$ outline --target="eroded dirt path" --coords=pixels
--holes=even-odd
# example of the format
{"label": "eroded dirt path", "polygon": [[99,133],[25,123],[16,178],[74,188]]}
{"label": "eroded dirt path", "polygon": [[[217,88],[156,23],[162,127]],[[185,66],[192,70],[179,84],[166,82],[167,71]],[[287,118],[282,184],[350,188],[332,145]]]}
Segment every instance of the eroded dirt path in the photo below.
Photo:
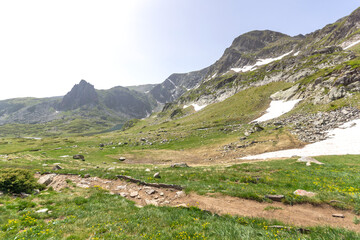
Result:
{"label": "eroded dirt path", "polygon": [[[204,196],[193,193],[187,194],[183,191],[171,188],[160,188],[140,185],[122,180],[112,180],[102,179],[95,177],[83,178],[77,175],[63,175],[49,174],[36,177],[44,179],[48,178],[48,187],[53,187],[57,192],[66,187],[71,187],[75,185],[82,188],[99,187],[108,190],[113,194],[117,194],[136,202],[139,206],[143,206],[151,204],[158,206],[195,206],[219,215],[226,214],[251,217],[258,217],[279,220],[287,224],[304,227],[315,226],[326,226],[346,228],[353,231],[360,232],[360,225],[356,225],[352,222],[355,216],[351,211],[337,210],[328,205],[314,206],[306,204],[291,206],[279,202],[267,203],[260,203],[255,201],[220,195]],[[346,218],[334,218],[331,214],[343,214]]]}

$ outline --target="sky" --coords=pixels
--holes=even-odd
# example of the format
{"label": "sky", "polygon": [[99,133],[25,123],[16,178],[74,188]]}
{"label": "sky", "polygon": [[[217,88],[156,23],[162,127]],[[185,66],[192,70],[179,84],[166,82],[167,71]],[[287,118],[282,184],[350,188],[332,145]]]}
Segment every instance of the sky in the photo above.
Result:
{"label": "sky", "polygon": [[360,6],[358,0],[341,1],[337,0],[259,0],[255,1],[247,0],[95,0],[0,0],[0,99],[23,97],[47,97],[64,95],[77,83],[84,79],[94,85],[96,89],[108,89],[115,86],[125,86],[163,82],[171,74],[198,70],[210,65],[220,58],[226,48],[230,46],[234,38],[249,31],[267,29],[281,32],[292,36],[312,32],[347,15]]}

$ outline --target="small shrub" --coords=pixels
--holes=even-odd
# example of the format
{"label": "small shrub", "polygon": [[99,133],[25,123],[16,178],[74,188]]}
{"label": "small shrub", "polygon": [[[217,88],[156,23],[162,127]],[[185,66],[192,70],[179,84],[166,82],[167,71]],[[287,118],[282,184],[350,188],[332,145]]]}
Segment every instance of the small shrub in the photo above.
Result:
{"label": "small shrub", "polygon": [[6,193],[20,193],[22,192],[27,193],[31,193],[36,189],[44,189],[43,185],[38,184],[35,178],[32,173],[28,170],[22,169],[14,169],[6,168],[0,170],[0,191],[2,191]]}

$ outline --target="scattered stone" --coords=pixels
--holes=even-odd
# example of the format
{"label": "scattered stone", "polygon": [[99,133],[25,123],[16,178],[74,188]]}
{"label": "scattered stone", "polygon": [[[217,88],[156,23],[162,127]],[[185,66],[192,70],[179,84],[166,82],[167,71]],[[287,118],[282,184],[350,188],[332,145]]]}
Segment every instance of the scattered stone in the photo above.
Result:
{"label": "scattered stone", "polygon": [[125,185],[120,185],[116,187],[116,190],[122,190],[126,189],[127,186]]}
{"label": "scattered stone", "polygon": [[83,188],[89,188],[90,186],[86,184],[79,183],[75,185],[78,187]]}
{"label": "scattered stone", "polygon": [[159,193],[160,196],[164,196],[164,193],[162,192]]}
{"label": "scattered stone", "polygon": [[160,173],[158,172],[156,172],[153,177],[156,178],[161,178]]}
{"label": "scattered stone", "polygon": [[156,191],[153,189],[149,189],[144,191],[149,195],[151,195],[155,193]]}
{"label": "scattered stone", "polygon": [[306,165],[307,166],[311,166],[311,162],[307,162]]}
{"label": "scattered stone", "polygon": [[86,174],[85,173],[84,178],[90,178],[90,174]]}
{"label": "scattered stone", "polygon": [[346,217],[342,214],[332,214],[332,217],[340,218],[344,218]]}
{"label": "scattered stone", "polygon": [[[40,194],[40,190],[38,189],[34,189],[34,195],[36,195]],[[1,197],[1,193],[0,195]]]}
{"label": "scattered stone", "polygon": [[127,159],[125,157],[121,157],[120,156],[119,161],[125,161]]}
{"label": "scattered stone", "polygon": [[337,200],[330,200],[330,203],[344,203],[344,202]]}
{"label": "scattered stone", "polygon": [[294,191],[294,194],[297,195],[302,196],[313,197],[317,194],[313,192],[309,192],[301,189],[296,189],[298,190]]}
{"label": "scattered stone", "polygon": [[46,174],[48,175],[44,175],[39,178],[38,182],[39,184],[43,184],[47,186],[52,183],[53,180],[56,175],[57,174]]}
{"label": "scattered stone", "polygon": [[85,157],[83,155],[79,154],[76,155],[75,156],[74,154],[73,159],[82,159],[80,160],[85,161]]}
{"label": "scattered stone", "polygon": [[189,166],[185,163],[175,163],[170,166],[173,168],[189,168]]}
{"label": "scattered stone", "polygon": [[44,167],[48,166],[48,164],[42,164],[43,168]]}
{"label": "scattered stone", "polygon": [[148,205],[151,205],[158,206],[159,204],[157,200],[151,200],[145,199],[145,203]]}
{"label": "scattered stone", "polygon": [[53,170],[57,171],[55,170],[60,170],[64,168],[60,167],[62,166],[56,165],[53,167]]}
{"label": "scattered stone", "polygon": [[114,170],[115,168],[116,167],[112,167],[108,168],[108,170]]}
{"label": "scattered stone", "polygon": [[44,213],[48,212],[48,209],[46,208],[38,210],[37,209],[36,213]]}
{"label": "scattered stone", "polygon": [[283,195],[265,195],[265,198],[267,198],[271,200],[280,202],[286,197]]}
{"label": "scattered stone", "polygon": [[147,172],[149,172],[152,171],[148,168],[144,170]]}
{"label": "scattered stone", "polygon": [[137,191],[131,191],[130,193],[130,197],[133,198],[137,197],[139,194],[139,192]]}
{"label": "scattered stone", "polygon": [[21,192],[20,195],[22,198],[25,198],[30,196],[31,195],[23,192]]}
{"label": "scattered stone", "polygon": [[184,191],[180,191],[176,192],[176,197],[178,197],[178,198],[182,197],[186,195]]}
{"label": "scattered stone", "polygon": [[127,197],[128,195],[128,193],[124,192],[120,192],[119,195],[123,197]]}
{"label": "scattered stone", "polygon": [[103,148],[105,146],[102,142],[101,144],[100,142],[99,147]]}
{"label": "scattered stone", "polygon": [[83,168],[81,169],[79,170],[81,171],[83,171],[87,170]]}

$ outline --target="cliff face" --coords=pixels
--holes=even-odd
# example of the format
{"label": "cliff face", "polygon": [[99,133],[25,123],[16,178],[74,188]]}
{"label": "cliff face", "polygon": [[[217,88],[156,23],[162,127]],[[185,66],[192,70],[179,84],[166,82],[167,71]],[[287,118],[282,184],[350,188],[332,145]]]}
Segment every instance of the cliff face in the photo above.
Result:
{"label": "cliff face", "polygon": [[75,85],[63,98],[59,106],[59,110],[65,111],[69,110],[73,110],[81,107],[85,105],[89,106],[91,105],[96,106],[99,102],[99,100],[98,95],[93,85],[92,85],[84,80],[81,80],[80,83]]}

